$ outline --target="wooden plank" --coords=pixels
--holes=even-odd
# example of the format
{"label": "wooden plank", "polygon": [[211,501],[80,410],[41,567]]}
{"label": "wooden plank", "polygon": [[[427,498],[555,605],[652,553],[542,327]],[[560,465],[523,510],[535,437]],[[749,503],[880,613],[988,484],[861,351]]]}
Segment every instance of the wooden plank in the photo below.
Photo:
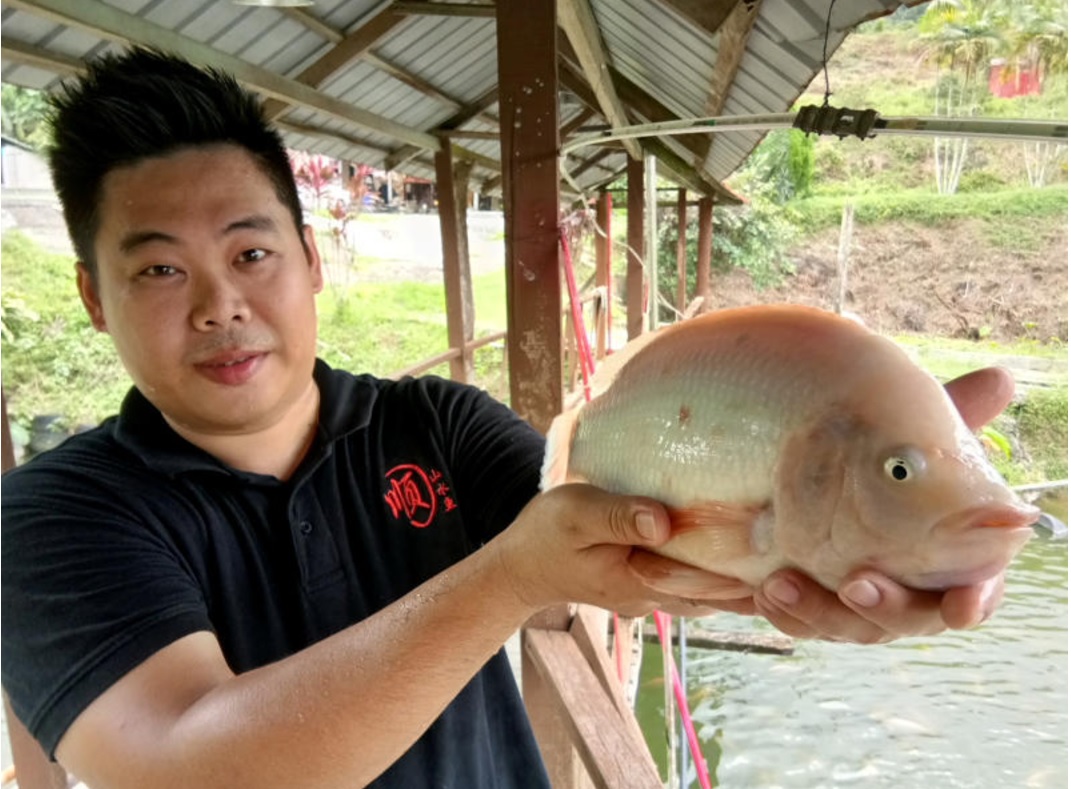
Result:
{"label": "wooden plank", "polygon": [[[730,90],[735,81],[742,61],[747,49],[747,45],[754,23],[758,16],[761,0],[748,3],[740,2],[732,9],[720,30],[716,60],[708,95],[707,112],[708,116],[717,116],[722,113]],[[703,139],[704,149],[697,153],[696,166],[701,168],[708,158],[711,149],[715,144],[719,135],[712,134]]]}
{"label": "wooden plank", "polygon": [[701,313],[711,309],[711,267],[712,245],[712,213],[713,201],[708,195],[699,200],[697,266],[696,289],[696,297],[702,300]]}
{"label": "wooden plank", "polygon": [[[631,739],[637,752],[650,756],[644,736],[634,713],[626,699],[625,689],[617,675],[606,648],[606,637],[609,612],[586,605],[580,605],[569,631],[619,715],[626,736]],[[657,769],[652,759],[650,765],[652,777],[658,779]]]}
{"label": "wooden plank", "polygon": [[[794,640],[789,636],[778,633],[749,633],[726,631],[715,631],[700,629],[688,629],[687,644],[689,648],[746,652],[758,654],[789,655],[794,654]],[[644,641],[651,643],[659,643],[657,631],[653,624],[644,626],[643,635]],[[679,643],[679,637],[674,634],[674,643]]]}
{"label": "wooden plank", "polygon": [[470,263],[468,254],[466,197],[472,164],[466,161],[454,164],[451,148],[445,147],[435,154],[437,192],[439,201],[438,212],[440,225],[446,305],[448,340],[451,348],[461,349],[461,353],[450,360],[452,380],[469,383],[474,379],[473,355],[466,349],[474,334],[474,311]]}
{"label": "wooden plank", "polygon": [[504,3],[499,6],[498,42],[500,126],[505,235],[511,407],[543,433],[562,408],[561,293],[558,226],[559,202],[556,12],[554,0],[533,0],[527,3]]}
{"label": "wooden plank", "polygon": [[568,731],[560,725],[558,708],[553,688],[543,677],[525,647],[529,632],[550,630],[567,631],[576,610],[576,605],[559,605],[547,609],[533,616],[523,627],[521,633],[522,650],[521,654],[523,695],[526,709],[553,787],[557,789],[589,789],[591,784]]}
{"label": "wooden plank", "polygon": [[525,651],[552,690],[563,728],[569,733],[594,785],[600,789],[662,789],[662,781],[653,772],[649,752],[637,752],[635,744],[619,721],[617,710],[597,681],[575,641],[569,634],[558,631],[532,630],[527,633]]}
{"label": "wooden plank", "polygon": [[629,159],[626,166],[627,192],[626,309],[627,336],[630,340],[643,333],[645,323],[644,245],[644,169],[642,161]]}
{"label": "wooden plank", "polygon": [[318,17],[302,7],[288,7],[284,6],[277,9],[282,13],[328,41],[335,44],[342,42],[345,38],[345,34],[326,23]]}
{"label": "wooden plank", "polygon": [[399,14],[479,17],[492,18],[496,17],[497,9],[495,5],[486,3],[417,2],[413,1],[395,0],[391,5],[391,10]]}
{"label": "wooden plank", "polygon": [[612,322],[613,289],[612,278],[612,237],[611,228],[612,206],[612,195],[608,192],[604,191],[599,194],[596,204],[596,232],[594,236],[596,268],[595,275],[596,286],[601,289],[604,295],[601,307],[601,319],[596,322],[596,359],[601,361],[605,356],[610,345]]}
{"label": "wooden plank", "polygon": [[687,189],[678,189],[677,214],[677,225],[678,229],[677,240],[677,281],[676,308],[682,314],[686,306],[687,263],[686,252],[687,206]]}
{"label": "wooden plank", "polygon": [[2,39],[0,43],[0,51],[4,58],[12,62],[37,67],[56,72],[62,76],[68,76],[80,73],[84,70],[85,64],[78,59],[52,52],[44,48],[14,40]]}
{"label": "wooden plank", "polygon": [[[559,0],[559,21],[575,52],[580,65],[604,115],[614,128],[624,127],[630,124],[626,110],[614,87],[609,71],[610,64],[601,39],[597,22],[588,0]],[[638,159],[641,155],[641,149],[637,140],[626,140],[624,144],[632,159]]]}

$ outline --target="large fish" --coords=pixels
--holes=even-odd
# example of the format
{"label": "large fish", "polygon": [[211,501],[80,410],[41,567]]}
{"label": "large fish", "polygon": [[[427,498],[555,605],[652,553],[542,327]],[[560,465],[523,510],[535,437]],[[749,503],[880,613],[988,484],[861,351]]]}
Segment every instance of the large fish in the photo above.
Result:
{"label": "large fish", "polygon": [[942,386],[890,341],[845,318],[811,308],[784,305],[729,309],[703,315],[645,336],[613,356],[617,370],[606,389],[590,402],[557,418],[550,429],[543,471],[543,487],[581,480],[615,492],[649,496],[666,504],[670,512],[674,537],[658,552],[690,564],[756,585],[777,568],[793,565],[833,590],[851,570],[869,566],[912,588],[941,589],[978,582],[999,573],[1030,537],[1038,511],[1020,502],[987,460],[979,442],[965,424]]}

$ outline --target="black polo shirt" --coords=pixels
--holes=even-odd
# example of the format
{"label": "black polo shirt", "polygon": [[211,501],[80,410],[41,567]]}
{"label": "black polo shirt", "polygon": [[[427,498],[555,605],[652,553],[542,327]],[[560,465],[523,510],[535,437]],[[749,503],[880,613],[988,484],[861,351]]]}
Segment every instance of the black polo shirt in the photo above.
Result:
{"label": "black polo shirt", "polygon": [[[119,415],[4,476],[2,490],[2,681],[17,714],[50,755],[76,715],[115,681],[168,643],[196,631],[214,631],[233,670],[240,673],[281,659],[370,615],[469,554],[507,526],[537,490],[543,438],[507,408],[480,391],[435,378],[388,381],[336,371],[319,361],[314,374],[321,391],[320,425],[313,446],[290,481],[234,470],[179,437],[136,388],[126,397]],[[423,737],[373,785],[381,787],[536,787],[548,784],[507,659],[501,650],[470,682]]]}

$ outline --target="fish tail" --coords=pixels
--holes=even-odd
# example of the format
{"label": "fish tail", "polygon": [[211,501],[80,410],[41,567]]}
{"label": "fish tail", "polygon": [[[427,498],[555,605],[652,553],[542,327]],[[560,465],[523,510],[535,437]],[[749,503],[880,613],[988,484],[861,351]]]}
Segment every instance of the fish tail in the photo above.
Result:
{"label": "fish tail", "polygon": [[580,408],[576,408],[559,415],[554,419],[547,434],[545,453],[541,473],[540,489],[545,490],[567,482],[570,450]]}

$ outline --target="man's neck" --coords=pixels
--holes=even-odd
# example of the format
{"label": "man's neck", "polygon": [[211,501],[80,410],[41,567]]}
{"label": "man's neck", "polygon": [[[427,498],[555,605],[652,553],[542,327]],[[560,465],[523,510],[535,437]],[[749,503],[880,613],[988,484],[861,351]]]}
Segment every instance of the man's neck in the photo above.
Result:
{"label": "man's neck", "polygon": [[292,405],[289,413],[266,428],[247,433],[235,434],[207,434],[194,431],[165,417],[172,428],[185,439],[230,466],[243,471],[274,476],[282,480],[288,479],[295,471],[307,453],[316,433],[319,411],[319,389],[312,381],[300,399]]}

